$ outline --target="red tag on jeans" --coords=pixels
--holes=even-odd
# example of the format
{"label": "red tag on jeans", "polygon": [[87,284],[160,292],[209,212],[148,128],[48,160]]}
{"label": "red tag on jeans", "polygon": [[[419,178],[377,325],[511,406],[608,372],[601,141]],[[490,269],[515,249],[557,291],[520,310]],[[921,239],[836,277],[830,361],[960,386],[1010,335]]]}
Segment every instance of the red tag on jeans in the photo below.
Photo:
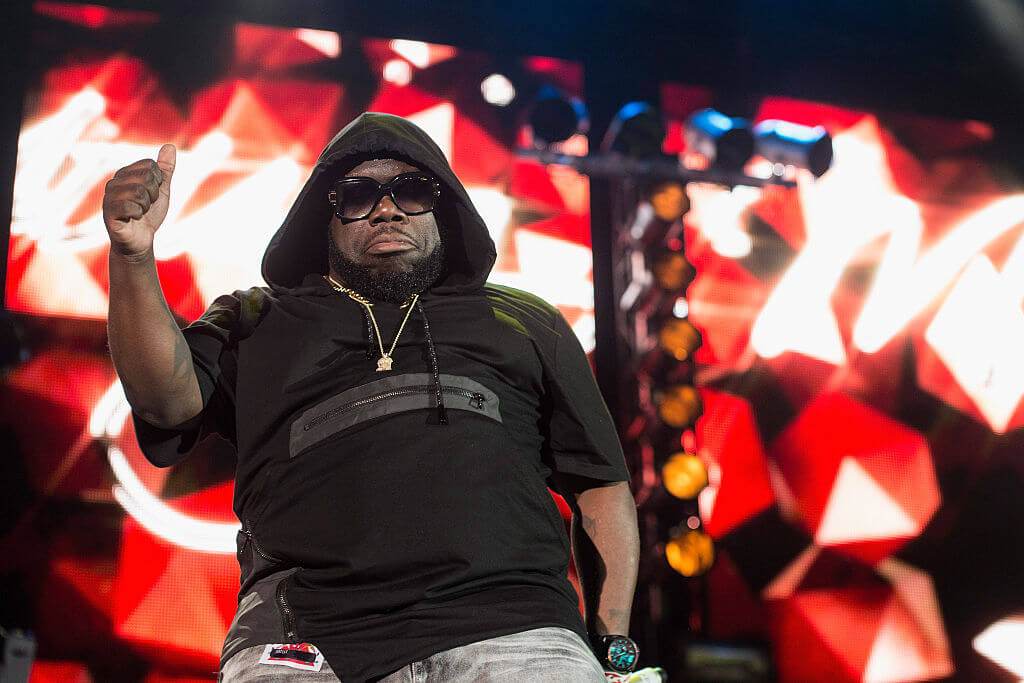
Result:
{"label": "red tag on jeans", "polygon": [[324,658],[322,654],[317,647],[309,643],[290,643],[286,644],[267,644],[260,658],[259,663],[264,664],[279,665],[306,671],[320,671]]}

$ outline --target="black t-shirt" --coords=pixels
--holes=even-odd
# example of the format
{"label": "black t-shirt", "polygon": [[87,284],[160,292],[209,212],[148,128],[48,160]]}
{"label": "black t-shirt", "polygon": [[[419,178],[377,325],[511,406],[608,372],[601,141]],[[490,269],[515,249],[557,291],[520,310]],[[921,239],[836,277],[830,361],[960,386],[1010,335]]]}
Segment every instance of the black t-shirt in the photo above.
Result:
{"label": "black t-shirt", "polygon": [[[376,372],[377,346],[371,343],[361,306],[312,277],[298,290],[253,289],[220,298],[186,332],[206,407],[199,423],[162,431],[136,420],[141,448],[154,463],[167,465],[182,459],[204,435],[215,432],[234,443],[238,456],[234,509],[243,525],[240,552],[242,595],[261,578],[289,569],[275,594],[285,638],[316,644],[343,681],[363,680],[388,673],[438,651],[486,638],[550,624],[585,633],[575,592],[567,578],[569,546],[560,515],[547,489],[554,471],[588,478],[597,483],[628,480],[621,448],[582,348],[557,309],[524,292],[488,285],[476,293],[422,298],[436,353],[449,424],[438,424],[430,357],[420,310],[413,310],[395,348],[393,371]],[[387,349],[407,310],[378,303],[373,310]]]}

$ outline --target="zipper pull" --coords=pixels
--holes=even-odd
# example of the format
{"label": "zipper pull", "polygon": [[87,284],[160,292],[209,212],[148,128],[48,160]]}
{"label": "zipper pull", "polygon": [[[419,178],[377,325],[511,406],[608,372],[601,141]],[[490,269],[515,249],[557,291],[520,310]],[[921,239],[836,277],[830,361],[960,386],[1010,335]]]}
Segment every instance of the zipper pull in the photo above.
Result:
{"label": "zipper pull", "polygon": [[483,409],[483,404],[485,400],[485,396],[481,393],[477,392],[473,392],[472,396],[470,400],[470,406],[477,409]]}

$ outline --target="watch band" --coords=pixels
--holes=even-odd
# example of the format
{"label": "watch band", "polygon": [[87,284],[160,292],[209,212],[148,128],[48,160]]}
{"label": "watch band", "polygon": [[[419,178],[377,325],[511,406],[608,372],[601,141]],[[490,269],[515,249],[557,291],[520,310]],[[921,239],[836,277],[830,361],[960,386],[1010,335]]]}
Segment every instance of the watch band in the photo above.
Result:
{"label": "watch band", "polygon": [[595,637],[593,641],[594,650],[600,663],[608,670],[618,673],[630,673],[635,670],[638,662],[639,649],[636,643],[626,635],[604,635]]}

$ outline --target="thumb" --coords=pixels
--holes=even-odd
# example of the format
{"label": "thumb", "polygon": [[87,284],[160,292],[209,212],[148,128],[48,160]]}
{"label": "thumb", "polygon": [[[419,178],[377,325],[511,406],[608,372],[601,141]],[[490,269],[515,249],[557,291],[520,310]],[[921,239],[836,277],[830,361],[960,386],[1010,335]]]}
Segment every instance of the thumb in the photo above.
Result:
{"label": "thumb", "polygon": [[164,177],[160,187],[160,193],[169,194],[169,187],[176,163],[176,147],[172,144],[164,144],[159,151],[157,159],[157,164],[163,173]]}

